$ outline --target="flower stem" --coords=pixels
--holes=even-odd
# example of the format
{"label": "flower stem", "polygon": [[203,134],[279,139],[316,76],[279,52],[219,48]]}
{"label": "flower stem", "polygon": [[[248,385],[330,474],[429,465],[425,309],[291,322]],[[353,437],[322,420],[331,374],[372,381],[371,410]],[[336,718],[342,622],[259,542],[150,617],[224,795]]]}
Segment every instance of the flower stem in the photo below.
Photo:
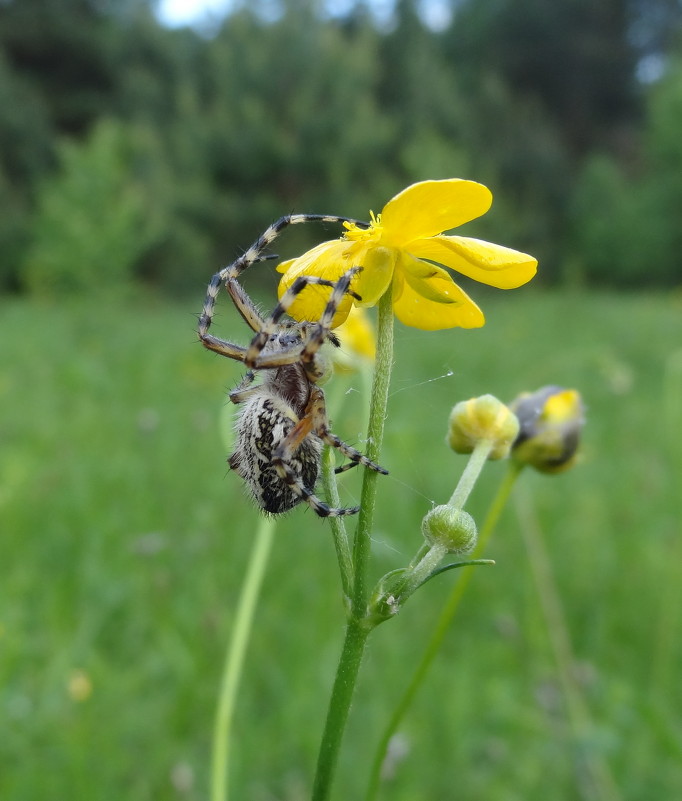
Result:
{"label": "flower stem", "polygon": [[[346,603],[350,603],[353,577],[353,567],[348,538],[343,516],[328,518],[336,551],[341,577],[342,590]],[[327,500],[331,506],[336,507],[340,506],[340,499],[334,471],[334,455],[331,447],[327,445],[324,450],[322,462],[322,480]]]}
{"label": "flower stem", "polygon": [[231,637],[228,647],[222,677],[218,707],[214,724],[212,749],[211,786],[210,801],[228,801],[229,762],[231,754],[231,737],[234,709],[246,651],[253,622],[255,609],[271,548],[275,524],[273,517],[262,517],[257,528],[246,575],[242,586]]}
{"label": "flower stem", "polygon": [[[361,497],[361,507],[353,545],[353,578],[351,590],[351,607],[342,651],[335,679],[320,747],[312,795],[313,801],[326,801],[329,797],[342,739],[367,638],[371,628],[367,613],[368,597],[367,579],[372,527],[378,474],[374,470],[365,469]],[[393,358],[393,315],[390,287],[378,303],[377,352],[368,426],[367,457],[378,463],[382,444]]]}
{"label": "flower stem", "polygon": [[[379,301],[378,308],[377,335],[377,350],[369,416],[366,454],[369,459],[375,462],[379,461],[382,446],[390,380],[393,363],[393,314],[391,285]],[[371,541],[371,534],[376,494],[376,484],[379,474],[373,470],[365,469],[363,479],[360,508],[353,549],[354,582],[352,599],[354,615],[359,618],[366,616],[367,596],[367,575]]]}
{"label": "flower stem", "polygon": [[[390,742],[411,705],[413,700],[442,644],[473,574],[472,569],[462,569],[458,581],[453,587],[438,619],[437,623],[420,661],[415,670],[387,725],[379,742],[371,770],[367,793],[365,797],[366,801],[374,801],[378,796],[381,780],[381,771]],[[489,509],[480,533],[477,545],[470,558],[475,559],[483,553],[491,534],[508,499],[515,482],[522,468],[514,462],[510,462],[508,470]],[[457,488],[464,484],[464,473]],[[452,500],[455,500],[456,490]]]}
{"label": "flower stem", "polygon": [[447,548],[441,544],[434,544],[418,559],[413,559],[413,565],[406,575],[404,582],[399,582],[394,591],[396,597],[402,604],[417,589],[438,566],[447,552]]}
{"label": "flower stem", "polygon": [[476,443],[448,505],[456,509],[462,509],[480,474],[486,462],[494,444],[492,440],[481,439]]}
{"label": "flower stem", "polygon": [[324,732],[319,752],[317,770],[314,782],[312,796],[313,801],[322,801],[328,799],[338,758],[341,741],[347,720],[366,641],[370,628],[352,617],[347,624],[346,634],[333,688]]}

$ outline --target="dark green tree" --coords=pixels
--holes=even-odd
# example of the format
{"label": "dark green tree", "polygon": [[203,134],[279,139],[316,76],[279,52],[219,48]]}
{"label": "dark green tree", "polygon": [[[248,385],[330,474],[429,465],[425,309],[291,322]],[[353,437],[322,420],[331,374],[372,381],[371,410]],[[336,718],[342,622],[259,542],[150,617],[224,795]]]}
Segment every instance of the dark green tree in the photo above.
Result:
{"label": "dark green tree", "polygon": [[628,0],[556,0],[550,4],[542,0],[500,0],[482,3],[466,0],[459,7],[446,38],[447,49],[467,76],[473,89],[482,77],[492,72],[502,78],[516,97],[533,99],[542,106],[561,132],[570,153],[583,154],[596,144],[606,141],[615,127],[631,120],[636,113],[638,92],[635,77],[637,55],[629,37],[632,21]]}
{"label": "dark green tree", "polygon": [[627,170],[611,155],[600,154],[588,160],[579,180],[573,204],[572,250],[582,273],[594,281],[621,286],[642,286],[647,284],[678,285],[680,280],[680,253],[682,249],[682,139],[682,63],[672,62],[665,77],[649,93],[642,151],[638,162]]}

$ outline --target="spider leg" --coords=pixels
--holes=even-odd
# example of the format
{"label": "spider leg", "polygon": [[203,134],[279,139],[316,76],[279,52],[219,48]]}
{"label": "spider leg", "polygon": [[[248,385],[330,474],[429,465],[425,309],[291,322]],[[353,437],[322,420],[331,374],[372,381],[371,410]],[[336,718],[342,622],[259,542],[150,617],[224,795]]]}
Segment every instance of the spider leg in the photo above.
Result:
{"label": "spider leg", "polygon": [[312,428],[316,435],[326,443],[338,450],[350,460],[350,464],[338,468],[335,472],[343,472],[359,464],[382,474],[388,475],[388,471],[346,443],[330,431],[326,409],[324,394],[320,387],[315,386],[311,391],[311,397],[309,405],[312,424]]}
{"label": "spider leg", "polygon": [[259,361],[259,355],[273,335],[277,332],[281,318],[292,304],[297,295],[310,285],[328,286],[332,289],[331,295],[319,322],[313,324],[305,344],[298,344],[289,350],[279,351],[277,365],[292,363],[301,360],[307,363],[311,362],[314,356],[328,334],[333,317],[344,295],[349,294],[357,300],[362,298],[349,289],[350,281],[361,268],[350,268],[336,282],[314,276],[298,276],[287,290],[250,343],[245,360],[247,365],[255,367],[264,367],[269,360],[269,356]]}
{"label": "spider leg", "polygon": [[[298,214],[284,216],[271,225],[266,230],[237,260],[214,274],[208,285],[203,307],[198,322],[198,334],[201,341],[210,349],[216,350],[208,345],[207,333],[212,323],[216,299],[220,289],[221,284],[225,284],[239,312],[254,332],[260,330],[262,321],[255,306],[235,280],[242,272],[252,264],[270,257],[262,253],[287,226],[307,222],[352,222],[362,227],[367,227],[367,223],[359,222],[349,218],[330,215]],[[238,358],[223,352],[231,358]]]}
{"label": "spider leg", "polygon": [[[295,297],[304,289],[311,284],[334,287],[335,283],[315,276],[299,276],[284,294],[260,329],[253,338],[249,346],[246,357],[246,363],[252,366],[258,365],[258,357],[272,336],[278,331],[280,319],[291,305]],[[304,346],[299,342],[290,352],[292,356],[292,361],[299,361]]]}
{"label": "spider leg", "polygon": [[260,385],[254,387],[250,386],[255,379],[255,374],[253,371],[249,370],[243,377],[239,384],[232,390],[230,392],[228,396],[231,402],[238,404],[243,402],[250,396],[260,390]]}
{"label": "spider leg", "polygon": [[341,216],[333,215],[305,214],[291,214],[282,217],[268,227],[247,251],[229,267],[224,269],[225,277],[238,277],[248,266],[261,258],[263,252],[287,226],[308,222],[328,222],[332,223],[341,222],[349,222],[365,228],[369,227],[368,223]]}
{"label": "spider leg", "polygon": [[333,285],[333,289],[323,313],[319,321],[311,327],[308,336],[301,353],[301,360],[305,366],[313,361],[315,354],[324,341],[330,329],[333,318],[345,294],[349,294],[358,301],[361,297],[349,289],[353,277],[361,271],[361,267],[353,267],[346,271]]}
{"label": "spider leg", "polygon": [[[226,269],[215,274],[209,282],[202,310],[198,322],[198,336],[204,346],[223,355],[243,361],[246,349],[238,346],[232,346],[224,340],[212,336],[208,332],[213,320],[216,299],[219,293],[221,285],[224,282],[236,308],[247,323],[254,330],[258,330],[263,322],[255,306],[235,279],[226,274]],[[237,350],[239,355],[234,355]]]}
{"label": "spider leg", "polygon": [[201,338],[202,343],[206,348],[224,356],[243,362],[246,355],[246,348],[221,339],[209,334],[204,334]]}
{"label": "spider leg", "polygon": [[335,474],[339,474],[347,471],[357,466],[361,462],[353,461],[346,462],[347,463],[335,468],[334,471]]}
{"label": "spider leg", "polygon": [[254,331],[258,331],[262,328],[264,321],[255,305],[243,288],[235,278],[228,278],[225,282],[225,286],[237,310],[250,328]]}
{"label": "spider leg", "polygon": [[[237,281],[228,277],[226,287],[242,317],[256,332],[248,348],[237,345],[209,334],[208,328],[212,319],[214,303],[220,287],[217,273],[210,283],[199,326],[199,336],[205,347],[226,357],[245,362],[250,367],[258,369],[274,368],[302,361],[306,364],[313,362],[314,356],[329,332],[329,327],[342,297],[347,293],[359,300],[360,296],[348,289],[350,282],[360,268],[351,268],[335,282],[313,276],[301,276],[296,279],[266,320],[262,319],[253,304]],[[320,321],[312,325],[306,341],[272,354],[260,355],[271,336],[279,330],[279,321],[298,294],[310,284],[327,286],[333,289]]]}
{"label": "spider leg", "polygon": [[291,490],[310,506],[321,517],[335,517],[356,514],[360,507],[340,508],[334,508],[323,502],[311,491],[305,487],[300,478],[291,467],[291,460],[296,451],[304,440],[313,430],[312,417],[307,413],[294,427],[272,452],[272,464],[280,478],[288,485]]}

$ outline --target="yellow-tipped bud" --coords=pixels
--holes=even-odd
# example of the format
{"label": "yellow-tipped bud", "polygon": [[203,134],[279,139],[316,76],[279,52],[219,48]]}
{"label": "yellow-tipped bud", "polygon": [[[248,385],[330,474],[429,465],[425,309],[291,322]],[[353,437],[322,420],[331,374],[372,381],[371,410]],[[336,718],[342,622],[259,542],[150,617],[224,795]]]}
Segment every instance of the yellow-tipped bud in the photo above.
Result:
{"label": "yellow-tipped bud", "polygon": [[519,422],[513,412],[504,404],[492,395],[487,394],[455,405],[450,415],[447,442],[457,453],[471,453],[476,445],[483,440],[492,442],[493,446],[488,459],[495,460],[505,458],[519,432]]}
{"label": "yellow-tipped bud", "polygon": [[439,505],[430,510],[422,520],[422,533],[429,546],[440,545],[446,548],[449,553],[461,555],[469,554],[475,547],[478,535],[475,521],[467,512],[447,505]]}
{"label": "yellow-tipped bud", "polygon": [[521,429],[512,449],[512,457],[520,463],[527,464],[544,473],[557,473],[568,469],[574,465],[582,428],[584,424],[584,408],[580,394],[576,390],[566,389],[556,386],[546,386],[534,393],[523,393],[510,405],[520,420]]}

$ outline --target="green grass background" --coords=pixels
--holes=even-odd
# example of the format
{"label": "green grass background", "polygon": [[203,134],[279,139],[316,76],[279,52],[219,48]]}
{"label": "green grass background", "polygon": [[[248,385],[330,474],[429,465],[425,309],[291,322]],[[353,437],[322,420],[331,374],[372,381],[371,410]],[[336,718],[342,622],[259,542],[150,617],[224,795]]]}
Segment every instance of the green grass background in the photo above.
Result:
{"label": "green grass background", "polygon": [[[197,344],[194,326],[203,296],[170,305],[149,298],[109,298],[53,305],[4,300],[0,312],[0,799],[73,799],[130,801],[206,798],[213,713],[225,647],[257,517],[225,463],[226,447],[219,434],[226,392],[239,378],[240,366],[206,352]],[[537,801],[587,798],[580,748],[607,762],[623,800],[682,798],[682,704],[680,622],[682,603],[682,296],[521,292],[477,295],[489,319],[484,330],[428,333],[397,326],[395,367],[382,462],[392,473],[380,481],[372,570],[376,577],[406,562],[419,545],[419,521],[432,504],[447,501],[465,461],[443,445],[447,416],[454,402],[488,391],[505,400],[551,382],[580,389],[588,409],[581,464],[563,476],[522,475],[550,555],[577,660],[577,676],[595,725],[589,739],[573,740],[543,617],[513,503],[505,512],[488,552],[497,565],[478,569],[447,642],[401,731],[407,751],[383,797],[396,801]],[[343,630],[337,566],[327,524],[300,507],[279,523],[238,704],[232,797],[238,801],[299,801],[309,794],[317,747]],[[450,572],[423,588],[398,618],[378,628],[369,644],[339,768],[335,801],[361,799],[375,741],[408,677],[456,573]],[[356,379],[347,395],[332,386],[336,433],[362,448],[361,383]],[[480,520],[505,467],[497,462],[487,468],[467,507]],[[73,700],[68,687],[75,670],[85,671],[93,685],[89,699]],[[224,299],[217,325],[224,334],[245,337]],[[357,478],[350,474],[340,490],[345,504],[357,502]]]}

